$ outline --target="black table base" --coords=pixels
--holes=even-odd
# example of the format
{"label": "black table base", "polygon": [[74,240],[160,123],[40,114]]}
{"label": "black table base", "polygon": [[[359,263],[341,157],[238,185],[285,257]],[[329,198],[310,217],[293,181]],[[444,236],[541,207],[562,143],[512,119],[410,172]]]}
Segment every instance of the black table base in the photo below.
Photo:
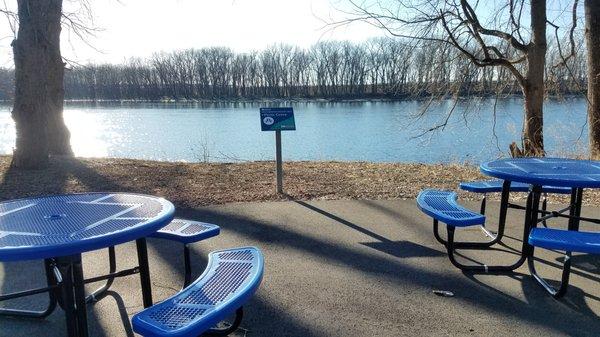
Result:
{"label": "black table base", "polygon": [[[502,190],[498,231],[488,242],[454,242],[455,227],[447,225],[447,240],[442,239],[439,234],[439,223],[434,219],[433,228],[435,238],[447,248],[448,255],[452,264],[463,271],[475,273],[495,273],[500,274],[511,273],[526,262],[532,276],[546,291],[556,298],[563,296],[568,288],[571,264],[571,252],[566,252],[563,267],[560,285],[556,288],[552,287],[544,278],[540,276],[535,267],[534,248],[528,241],[530,231],[541,223],[545,225],[546,220],[556,217],[569,218],[568,230],[578,231],[580,221],[590,221],[598,224],[599,220],[581,217],[581,209],[583,197],[583,188],[573,188],[569,206],[557,211],[547,211],[545,207],[539,209],[542,193],[542,186],[532,186],[528,194],[525,206],[516,205],[509,202],[510,181],[505,181]],[[487,250],[496,244],[502,244],[508,208],[524,210],[525,214],[521,253],[518,260],[510,265],[466,265],[458,262],[455,256],[455,250],[461,249]],[[564,214],[568,210],[568,215]],[[490,232],[486,230],[486,234]]]}
{"label": "black table base", "polygon": [[[522,266],[527,260],[528,253],[531,248],[527,241],[527,237],[531,228],[531,223],[537,221],[541,196],[541,188],[535,187],[529,193],[526,207],[513,207],[509,200],[511,181],[504,181],[502,190],[498,228],[498,232],[494,235],[486,229],[485,234],[492,237],[488,242],[457,242],[454,240],[455,232],[455,227],[447,224],[447,240],[443,240],[438,233],[439,229],[438,221],[434,220],[433,225],[434,237],[446,247],[449,258],[452,264],[463,271],[475,273],[511,273],[516,269]],[[521,253],[518,260],[509,265],[466,265],[459,262],[456,258],[455,254],[457,249],[489,250],[496,244],[501,244],[505,229],[507,214],[509,208],[518,208],[525,209],[525,220],[523,237],[524,237]]]}
{"label": "black table base", "polygon": [[81,261],[81,254],[71,256],[56,258],[57,267],[60,271],[62,278],[61,291],[61,295],[59,299],[59,304],[65,313],[67,332],[68,336],[88,337],[87,320],[87,313],[85,301],[85,297],[83,273]]}
{"label": "black table base", "polygon": [[[64,312],[68,337],[89,337],[87,319],[87,304],[99,300],[112,284],[115,278],[136,274],[140,273],[140,278],[144,308],[149,307],[153,305],[148,259],[146,239],[136,239],[139,266],[116,272],[116,261],[114,247],[109,247],[109,273],[105,275],[84,279],[81,254],[44,260],[47,283],[47,287],[27,290],[4,295],[0,295],[0,301],[29,296],[47,292],[49,296],[49,303],[46,309],[39,311],[16,309],[0,308],[0,316],[8,316],[38,318],[44,318],[53,313],[58,305]],[[84,284],[97,282],[107,280],[106,284],[86,297]]]}

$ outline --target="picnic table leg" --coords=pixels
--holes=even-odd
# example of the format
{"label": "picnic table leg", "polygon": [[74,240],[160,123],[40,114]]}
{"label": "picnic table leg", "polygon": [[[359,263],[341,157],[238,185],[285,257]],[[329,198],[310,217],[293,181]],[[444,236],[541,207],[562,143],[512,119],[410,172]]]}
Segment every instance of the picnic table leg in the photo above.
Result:
{"label": "picnic table leg", "polygon": [[61,289],[61,297],[60,304],[65,314],[67,332],[67,336],[72,337],[78,337],[78,333],[77,318],[74,295],[73,275],[72,270],[72,262],[67,258],[61,258],[57,258],[57,264],[61,274],[63,282]]}
{"label": "picnic table leg", "polygon": [[67,335],[70,337],[88,337],[87,314],[85,297],[84,282],[81,258],[81,254],[65,257],[61,257],[56,259],[58,267],[60,271],[63,282],[61,294],[61,299],[60,303],[65,313],[67,329]]}
{"label": "picnic table leg", "polygon": [[[114,281],[115,277],[110,277],[103,286],[97,289],[86,297],[86,303],[92,303],[98,301],[101,297],[105,295],[112,285]],[[116,271],[116,257],[115,248],[116,247],[112,246],[108,248],[109,262],[109,274],[114,274]]]}
{"label": "picnic table leg", "polygon": [[508,210],[509,199],[510,195],[510,187],[512,182],[508,180],[504,180],[501,195],[501,201],[499,217],[498,230],[495,236],[499,237],[498,242],[500,242],[504,234],[505,227]]}
{"label": "picnic table leg", "polygon": [[[508,208],[510,192],[511,181],[505,180],[503,183],[500,202],[500,209],[499,214],[498,229],[496,233],[490,231],[485,227],[485,223],[481,228],[486,235],[493,240],[488,242],[489,246],[499,243],[502,243],[502,239],[504,235],[504,233]],[[480,214],[484,214],[485,205],[482,210],[484,211]]]}
{"label": "picnic table leg", "polygon": [[77,324],[80,337],[87,337],[88,335],[87,315],[86,304],[86,298],[84,286],[84,277],[82,267],[81,255],[76,255],[74,259],[72,266],[72,270],[74,286],[74,302],[76,308],[77,320]]}
{"label": "picnic table leg", "polygon": [[539,204],[542,190],[541,186],[533,186],[530,191],[528,195],[526,206],[523,240],[522,243],[522,254],[526,257],[533,255],[533,248],[528,242],[528,238],[531,230],[537,226],[539,209]]}
{"label": "picnic table leg", "polygon": [[188,245],[189,244],[184,244],[184,284],[182,290],[189,286],[191,282],[191,276],[192,272],[191,268],[190,249]]}
{"label": "picnic table leg", "polygon": [[145,237],[140,239],[136,240],[138,258],[141,284],[143,301],[144,308],[147,308],[153,305],[149,267],[147,249],[147,245]]}

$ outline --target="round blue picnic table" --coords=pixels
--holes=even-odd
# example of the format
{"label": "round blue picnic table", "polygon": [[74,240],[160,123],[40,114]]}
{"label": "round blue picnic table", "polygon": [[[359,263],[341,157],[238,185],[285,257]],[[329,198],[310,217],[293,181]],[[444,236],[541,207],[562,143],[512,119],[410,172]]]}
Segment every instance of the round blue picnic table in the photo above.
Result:
{"label": "round blue picnic table", "polygon": [[480,167],[482,173],[500,179],[540,186],[544,185],[577,188],[600,188],[600,162],[598,161],[557,158],[508,158],[483,163]]}
{"label": "round blue picnic table", "polygon": [[[563,296],[566,291],[569,279],[571,254],[565,247],[585,247],[583,236],[578,233],[580,220],[596,222],[597,219],[581,217],[581,209],[583,197],[583,189],[588,188],[600,188],[600,161],[582,160],[559,158],[515,158],[491,161],[481,164],[480,169],[485,174],[511,182],[519,182],[534,185],[530,189],[525,207],[523,246],[520,262],[526,257],[530,272],[538,283],[549,293],[556,298]],[[538,246],[566,251],[563,266],[561,282],[558,288],[550,284],[537,273],[534,262],[534,242],[538,242]],[[539,211],[539,201],[543,185],[567,187],[572,189],[569,207],[549,213],[546,209]],[[568,219],[568,230],[552,229],[536,229],[537,224],[545,219],[560,216]],[[506,209],[509,203],[507,198],[501,204],[501,216],[505,217]],[[569,215],[563,215],[565,211],[569,211]],[[534,233],[538,233],[537,237]]]}
{"label": "round blue picnic table", "polygon": [[66,256],[108,247],[145,237],[159,230],[172,220],[174,213],[174,205],[165,199],[146,195],[119,193],[85,193],[31,198],[0,202],[0,261],[36,260],[53,257]]}
{"label": "round blue picnic table", "polygon": [[[23,316],[43,318],[52,312],[58,302],[65,312],[67,331],[69,337],[88,337],[86,301],[81,255],[84,252],[110,247],[130,241],[136,241],[139,266],[122,272],[98,277],[90,282],[114,278],[118,275],[128,275],[139,273],[140,277],[144,307],[152,306],[151,286],[145,237],[155,233],[174,218],[174,205],[163,198],[137,194],[119,193],[86,193],[21,199],[0,203],[0,261],[40,260],[44,258],[48,283],[48,288],[35,289],[4,295],[0,294],[0,299],[6,299],[27,296],[38,293],[48,292],[50,296],[50,303],[47,310],[43,312],[2,308],[0,313],[13,316]],[[57,289],[61,300],[57,299]]]}

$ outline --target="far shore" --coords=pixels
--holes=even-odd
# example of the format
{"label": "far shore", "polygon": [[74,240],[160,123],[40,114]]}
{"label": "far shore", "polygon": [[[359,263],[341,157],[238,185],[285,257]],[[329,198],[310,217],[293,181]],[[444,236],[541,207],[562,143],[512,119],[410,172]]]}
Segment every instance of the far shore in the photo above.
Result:
{"label": "far shore", "polygon": [[[125,159],[52,158],[49,167],[44,170],[17,170],[10,168],[11,156],[0,156],[0,200],[5,200],[32,196],[93,191],[115,191],[141,193],[162,196],[173,202],[179,208],[191,208],[226,203],[286,200],[361,199],[414,199],[423,188],[436,188],[456,190],[459,182],[480,179],[486,179],[475,166],[464,164],[373,163],[365,162],[337,162],[333,161],[313,162],[284,162],[284,195],[276,195],[275,190],[274,162],[220,163],[195,163],[165,162]],[[586,192],[585,204],[600,205],[600,192]],[[460,191],[460,198],[479,200],[480,196]],[[553,196],[549,202],[566,202],[565,197]],[[525,195],[521,193],[514,196],[514,200],[523,200]],[[491,199],[497,199],[498,195],[491,195]]]}
{"label": "far shore", "polygon": [[[426,95],[420,96],[382,97],[330,97],[326,98],[308,97],[268,98],[195,98],[191,99],[179,98],[167,98],[155,100],[133,99],[65,99],[65,104],[100,104],[104,103],[113,104],[143,103],[166,104],[231,104],[240,103],[244,104],[273,103],[351,103],[374,102],[391,102],[420,101],[429,100],[433,97]],[[547,96],[547,100],[559,100],[581,98],[585,98],[584,94],[557,95]],[[495,99],[498,95],[491,93],[474,96],[460,96],[459,100]],[[516,93],[507,95],[503,95],[501,99],[523,99],[522,94]],[[12,104],[12,100],[0,100],[0,104]],[[447,97],[435,98],[437,100],[454,99],[450,94]]]}

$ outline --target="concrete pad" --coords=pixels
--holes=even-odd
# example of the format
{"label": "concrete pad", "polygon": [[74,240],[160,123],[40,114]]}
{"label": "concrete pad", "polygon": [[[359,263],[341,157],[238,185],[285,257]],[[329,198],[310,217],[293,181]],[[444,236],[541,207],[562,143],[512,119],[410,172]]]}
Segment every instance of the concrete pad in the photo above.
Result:
{"label": "concrete pad", "polygon": [[[553,336],[600,336],[600,258],[582,254],[575,256],[570,290],[562,301],[553,300],[530,276],[525,266],[512,275],[471,275],[463,273],[451,265],[442,246],[433,238],[431,220],[418,211],[413,200],[362,201],[332,201],[241,203],[177,211],[179,216],[220,224],[222,230],[220,236],[193,245],[194,275],[202,273],[208,251],[245,245],[258,246],[265,255],[265,275],[261,288],[245,308],[245,318],[236,336]],[[88,307],[89,325],[92,336],[132,336],[129,318],[142,308],[139,279],[136,275],[117,280],[108,296]],[[154,300],[162,300],[178,290],[182,282],[182,250],[178,244],[152,239],[149,248]],[[0,317],[0,336],[65,336],[63,312],[59,309],[42,321]],[[41,262],[3,263],[0,269],[0,288],[2,293],[43,284]],[[509,263],[517,258],[513,249],[520,249],[523,213],[512,210],[509,215],[506,244],[510,248],[498,252],[464,251],[465,258],[490,264]],[[560,254],[537,249],[539,271],[553,280],[560,276]],[[106,251],[84,254],[86,276],[98,275],[107,270]],[[135,245],[127,244],[117,247],[119,269],[136,265]],[[23,307],[39,306],[46,301],[42,295],[2,304]],[[492,230],[497,222],[498,205],[492,202],[488,208],[488,223]],[[459,233],[459,238],[485,239],[478,229],[468,229]],[[433,294],[432,290],[449,290],[455,297],[440,297]],[[600,218],[600,210],[585,208],[583,214]],[[551,226],[566,227],[563,222],[552,222]],[[594,231],[594,225],[585,228]]]}

